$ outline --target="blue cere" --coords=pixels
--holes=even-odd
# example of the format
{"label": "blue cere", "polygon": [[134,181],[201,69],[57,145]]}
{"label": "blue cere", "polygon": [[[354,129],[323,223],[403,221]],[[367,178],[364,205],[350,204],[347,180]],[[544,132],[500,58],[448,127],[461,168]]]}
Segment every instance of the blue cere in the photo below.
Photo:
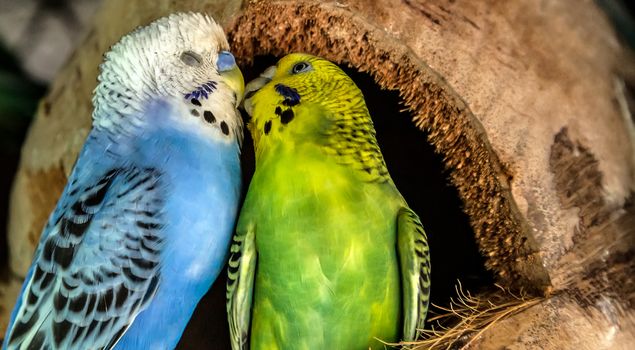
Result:
{"label": "blue cere", "polygon": [[232,69],[236,66],[236,64],[234,56],[228,51],[220,51],[218,55],[217,64],[217,68],[219,72],[223,72],[228,71]]}

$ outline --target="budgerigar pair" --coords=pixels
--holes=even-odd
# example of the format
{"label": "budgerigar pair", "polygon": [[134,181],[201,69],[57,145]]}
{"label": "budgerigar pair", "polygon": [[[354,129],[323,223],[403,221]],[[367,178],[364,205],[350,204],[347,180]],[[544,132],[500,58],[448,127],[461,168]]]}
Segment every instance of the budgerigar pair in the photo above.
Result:
{"label": "budgerigar pair", "polygon": [[[243,94],[243,81],[221,29],[208,17],[196,14],[180,14],[161,19],[124,37],[105,57],[94,99],[93,127],[57,206],[45,228],[12,317],[3,346],[9,349],[174,349],[198,301],[209,288],[226,261],[241,194],[239,153],[243,126],[235,109]],[[391,180],[375,138],[375,132],[360,90],[338,67],[325,60],[300,53],[287,56],[250,85],[245,106],[252,118],[250,125],[256,152],[256,170],[240,215],[229,262],[228,311],[233,349],[382,349],[382,341],[413,340],[424,321],[429,295],[429,258],[425,234],[415,213],[410,210]]]}

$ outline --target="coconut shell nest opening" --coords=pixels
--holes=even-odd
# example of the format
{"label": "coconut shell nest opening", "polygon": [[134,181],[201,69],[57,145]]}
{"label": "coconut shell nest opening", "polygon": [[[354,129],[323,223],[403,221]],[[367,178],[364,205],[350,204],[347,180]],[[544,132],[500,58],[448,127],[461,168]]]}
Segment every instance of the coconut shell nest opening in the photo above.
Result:
{"label": "coconut shell nest opening", "polygon": [[[449,85],[432,69],[422,62],[405,46],[385,37],[385,32],[369,25],[364,19],[339,11],[336,7],[325,10],[325,6],[295,4],[289,5],[263,2],[246,10],[244,14],[236,19],[229,31],[230,44],[248,77],[274,60],[269,57],[265,65],[260,63],[260,56],[281,57],[290,52],[306,52],[324,57],[347,68],[366,96],[392,176],[408,201],[427,222],[426,229],[432,237],[431,248],[462,262],[446,262],[450,266],[477,262],[466,236],[477,243],[486,268],[506,284],[541,291],[549,285],[548,277],[536,253],[537,249],[531,238],[523,234],[522,221],[509,193],[509,182],[511,178],[491,148],[481,125]],[[442,257],[433,258],[435,272],[442,270],[445,262]],[[441,243],[435,245],[434,240],[448,243],[447,248]],[[445,186],[446,174],[452,186]],[[340,28],[327,31],[322,28]]]}
{"label": "coconut shell nest opening", "polygon": [[[432,348],[464,345],[471,337],[497,319],[535,304],[539,300],[531,296],[542,294],[549,285],[548,276],[536,254],[537,248],[529,237],[523,235],[522,221],[509,195],[509,175],[490,147],[485,132],[465,104],[442,78],[404,46],[382,37],[383,33],[359,18],[324,6],[296,4],[289,5],[263,2],[250,7],[233,22],[228,32],[230,43],[247,82],[289,52],[304,52],[324,57],[338,64],[353,79],[363,92],[377,132],[377,137],[393,180],[409,204],[419,215],[428,235],[432,257],[432,309],[423,336],[427,341],[413,346]],[[254,160],[251,140],[247,137],[243,152],[245,184],[253,173]],[[522,290],[520,294],[511,293],[507,288]],[[341,29],[325,31],[325,27]],[[505,287],[496,287],[496,280]]]}
{"label": "coconut shell nest opening", "polygon": [[[525,293],[542,294],[549,283],[547,275],[534,255],[536,249],[520,227],[522,221],[510,199],[508,183],[511,179],[490,147],[484,131],[464,103],[439,75],[416,58],[408,48],[381,37],[382,32],[366,25],[363,19],[344,14],[338,17],[338,9],[296,4],[288,5],[264,2],[248,8],[228,29],[230,44],[247,82],[289,52],[304,52],[324,57],[336,63],[353,79],[363,92],[377,132],[377,137],[393,180],[413,210],[418,213],[427,232],[432,256],[432,307],[424,338],[433,339],[434,343],[422,343],[417,346],[436,347],[460,344],[500,315],[506,315],[534,304],[536,299]],[[254,170],[253,144],[247,134],[243,151],[245,184],[250,180]],[[523,289],[522,294],[512,294],[505,288]],[[323,31],[324,27],[337,27],[339,31]],[[496,280],[506,288],[495,287]],[[194,317],[204,317],[198,310]]]}
{"label": "coconut shell nest opening", "polygon": [[[458,342],[499,315],[508,314],[531,304],[536,300],[529,295],[543,294],[550,282],[536,253],[537,249],[529,237],[523,235],[522,222],[509,194],[509,182],[511,178],[490,147],[482,127],[463,102],[441,77],[405,47],[382,37],[383,33],[367,25],[362,18],[351,17],[349,12],[338,17],[338,9],[307,5],[287,5],[263,3],[252,7],[234,21],[228,33],[230,43],[248,82],[288,52],[305,52],[324,57],[338,64],[353,79],[363,92],[377,131],[377,137],[393,180],[410,205],[420,216],[428,235],[433,263],[432,284],[432,313],[425,338],[432,339],[447,338],[435,346]],[[254,160],[251,140],[247,139],[243,150],[246,184],[253,173]],[[469,331],[456,331],[447,335],[441,327],[451,327],[462,321],[471,322]],[[509,292],[506,287],[524,291],[520,296]],[[337,31],[323,31],[324,27],[341,28]],[[495,288],[495,281],[501,283],[505,288]],[[445,312],[459,309],[465,312]]]}

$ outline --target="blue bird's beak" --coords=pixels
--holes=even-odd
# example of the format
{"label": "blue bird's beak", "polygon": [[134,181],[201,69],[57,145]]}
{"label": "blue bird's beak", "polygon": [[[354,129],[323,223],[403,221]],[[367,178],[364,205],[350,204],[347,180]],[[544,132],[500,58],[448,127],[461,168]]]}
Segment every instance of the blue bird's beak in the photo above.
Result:
{"label": "blue bird's beak", "polygon": [[236,63],[234,56],[228,51],[219,51],[216,63],[217,70],[224,81],[236,94],[237,98],[237,104],[242,100],[244,92],[244,79],[242,74]]}

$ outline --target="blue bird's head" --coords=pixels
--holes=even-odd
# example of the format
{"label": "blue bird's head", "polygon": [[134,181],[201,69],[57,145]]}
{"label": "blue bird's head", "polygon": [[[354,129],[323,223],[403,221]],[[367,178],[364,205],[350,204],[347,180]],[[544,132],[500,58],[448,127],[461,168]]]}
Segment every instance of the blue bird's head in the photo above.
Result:
{"label": "blue bird's head", "polygon": [[234,57],[229,50],[229,46],[222,29],[211,17],[196,13],[179,13],[162,18],[123,37],[105,56],[105,61],[100,67],[99,83],[95,91],[93,102],[95,109],[93,115],[94,125],[108,127],[119,122],[113,115],[133,118],[143,114],[143,110],[156,101],[163,102],[167,101],[178,108],[183,119],[196,128],[206,129],[212,128],[227,136],[241,134],[242,122],[236,110],[244,92],[243,77]]}

